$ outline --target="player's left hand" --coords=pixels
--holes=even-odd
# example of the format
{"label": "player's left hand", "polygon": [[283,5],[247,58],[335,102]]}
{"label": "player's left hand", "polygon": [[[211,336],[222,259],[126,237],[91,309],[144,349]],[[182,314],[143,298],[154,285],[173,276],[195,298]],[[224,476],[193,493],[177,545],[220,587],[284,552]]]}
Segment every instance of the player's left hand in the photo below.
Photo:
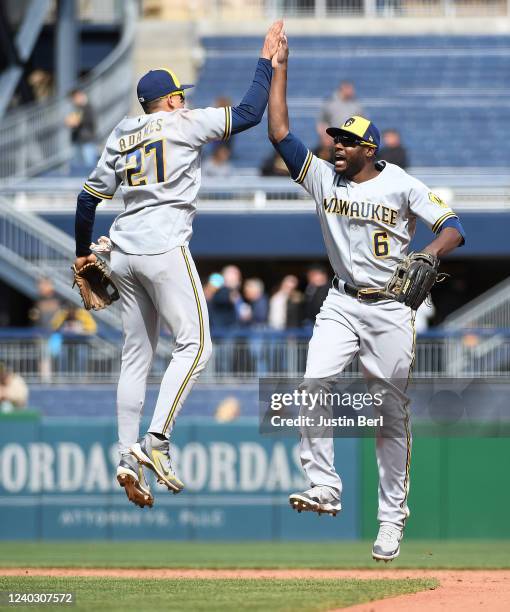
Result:
{"label": "player's left hand", "polygon": [[87,256],[85,256],[77,257],[74,262],[74,266],[75,266],[77,270],[81,269],[85,264],[90,263],[97,261],[97,258],[95,254],[92,253]]}
{"label": "player's left hand", "polygon": [[275,69],[286,64],[288,60],[289,50],[287,36],[283,34],[279,44],[278,51],[274,55],[272,59],[272,67]]}
{"label": "player's left hand", "polygon": [[261,57],[267,59],[271,60],[277,51],[278,51],[279,45],[282,39],[283,24],[283,20],[278,20],[272,24],[268,31],[266,35],[261,53]]}
{"label": "player's left hand", "polygon": [[416,253],[411,253],[398,264],[392,276],[386,285],[384,292],[389,298],[405,304],[413,310],[417,310],[429,294],[436,282],[440,282],[446,276],[438,273],[439,264],[439,260],[435,255],[425,252],[418,252]]}

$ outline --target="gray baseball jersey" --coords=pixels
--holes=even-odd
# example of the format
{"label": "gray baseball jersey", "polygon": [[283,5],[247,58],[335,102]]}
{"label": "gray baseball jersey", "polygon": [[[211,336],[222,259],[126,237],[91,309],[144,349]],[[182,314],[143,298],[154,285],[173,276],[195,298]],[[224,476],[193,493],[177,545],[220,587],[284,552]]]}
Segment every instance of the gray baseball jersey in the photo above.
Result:
{"label": "gray baseball jersey", "polygon": [[179,246],[186,246],[192,235],[192,222],[196,212],[196,201],[201,182],[200,148],[209,141],[229,138],[231,130],[231,107],[224,108],[181,109],[170,112],[160,112],[123,119],[114,129],[108,139],[100,160],[84,186],[85,190],[95,196],[110,200],[119,187],[126,208],[115,220],[110,231],[110,239],[126,254],[160,254]]}
{"label": "gray baseball jersey", "polygon": [[[397,166],[385,162],[376,178],[357,184],[336,173],[333,165],[317,158],[309,150],[295,179],[314,197],[330,262],[338,278],[361,287],[380,287],[385,285],[398,262],[406,255],[418,218],[436,233],[455,213],[422,183]],[[403,304],[390,300],[373,303],[360,302],[345,294],[345,286],[341,283],[331,288],[316,319],[307,359],[305,381],[312,386],[330,377],[337,377],[357,354],[363,371],[368,380],[386,381],[387,391],[402,415],[402,435],[382,437],[379,431],[376,451],[379,473],[379,501],[378,520],[403,528],[409,513],[407,504],[412,437],[409,424],[407,385],[415,350],[412,311]],[[303,467],[312,485],[326,486],[339,498],[342,490],[342,481],[335,468],[333,438],[325,436],[312,438],[302,435],[300,453]]]}
{"label": "gray baseball jersey", "polygon": [[336,173],[333,165],[316,157],[309,151],[296,181],[308,191],[315,201],[329,258],[334,271],[340,279],[362,287],[373,287],[384,286],[397,264],[407,253],[410,241],[414,235],[417,217],[436,233],[446,220],[456,216],[453,210],[421,182],[397,166],[387,162],[379,175],[368,181],[357,183],[348,180]]}

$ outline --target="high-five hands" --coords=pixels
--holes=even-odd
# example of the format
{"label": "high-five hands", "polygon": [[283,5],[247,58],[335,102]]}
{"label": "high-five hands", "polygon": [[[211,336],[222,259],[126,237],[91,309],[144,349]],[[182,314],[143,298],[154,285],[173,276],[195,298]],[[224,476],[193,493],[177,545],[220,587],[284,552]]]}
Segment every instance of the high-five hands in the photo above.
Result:
{"label": "high-five hands", "polygon": [[277,52],[284,36],[283,31],[283,20],[278,20],[273,23],[267,32],[261,52],[261,57],[267,59],[272,60],[273,57]]}
{"label": "high-five hands", "polygon": [[286,36],[284,32],[283,32],[279,43],[277,52],[273,55],[272,60],[272,67],[275,69],[286,64],[288,60],[289,52],[288,41]]}

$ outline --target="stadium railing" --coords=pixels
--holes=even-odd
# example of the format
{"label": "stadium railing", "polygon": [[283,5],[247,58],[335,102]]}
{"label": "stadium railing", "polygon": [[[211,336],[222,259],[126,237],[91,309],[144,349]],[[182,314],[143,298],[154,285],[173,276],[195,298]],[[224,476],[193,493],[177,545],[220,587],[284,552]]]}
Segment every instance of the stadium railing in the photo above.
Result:
{"label": "stadium railing", "polygon": [[467,328],[510,328],[510,278],[508,278],[470,302],[465,306],[459,309],[445,319],[443,326],[449,330]]}
{"label": "stadium railing", "polygon": [[[262,177],[251,174],[242,175],[238,170],[226,181],[203,177],[198,204],[199,210],[208,210],[212,212],[252,212],[311,211],[315,209],[315,205],[306,192],[287,177]],[[486,172],[478,168],[453,169],[443,168],[414,168],[409,171],[434,190],[457,211],[506,211],[510,206],[510,178],[508,172],[501,170]],[[38,213],[65,212],[75,213],[76,196],[82,188],[83,178],[60,178],[56,183],[54,178],[34,178],[23,182],[0,181],[0,195],[11,202],[19,210]],[[124,209],[121,198],[115,197],[108,205],[107,211],[118,213]]]}
{"label": "stadium railing", "polygon": [[[65,163],[71,159],[72,153],[69,130],[63,120],[70,110],[70,101],[66,98],[52,98],[45,102],[30,104],[6,115],[0,125],[0,179],[22,178],[35,175]],[[126,0],[122,4],[123,28],[121,39],[117,47],[78,85],[86,92],[93,103],[97,118],[97,140],[103,140],[118,121],[129,111],[132,91],[132,67],[131,54],[135,34],[137,9],[135,0]]]}
{"label": "stadium railing", "polygon": [[[109,343],[97,337],[86,337],[74,334],[37,334],[4,330],[0,337],[0,361],[32,383],[116,383],[118,379],[121,354],[121,342]],[[203,382],[247,382],[266,377],[302,377],[305,369],[309,331],[295,330],[285,334],[279,333],[224,335],[213,340],[213,355],[200,379]],[[472,330],[450,335],[429,334],[418,338],[413,376],[425,378],[506,377],[510,376],[510,330]],[[168,340],[169,349],[157,355],[148,381],[159,383],[171,357],[171,344]],[[361,371],[356,359],[344,372],[343,376],[361,376]]]}
{"label": "stadium railing", "polygon": [[196,0],[192,3],[187,0],[174,0],[170,3],[163,0],[145,0],[143,5],[145,14],[150,17],[157,17],[165,19],[186,19],[194,18],[232,21],[241,18],[273,18],[282,17],[322,19],[336,16],[381,18],[396,17],[486,17],[508,15],[509,11],[507,0],[317,0],[313,1],[287,0],[226,0],[222,1]]}

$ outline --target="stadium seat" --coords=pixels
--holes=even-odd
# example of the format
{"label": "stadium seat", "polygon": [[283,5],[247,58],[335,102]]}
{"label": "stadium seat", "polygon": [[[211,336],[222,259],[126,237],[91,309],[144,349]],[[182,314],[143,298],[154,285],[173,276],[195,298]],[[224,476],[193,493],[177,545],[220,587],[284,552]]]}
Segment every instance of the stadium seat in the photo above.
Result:
{"label": "stadium seat", "polygon": [[[355,83],[359,98],[366,112],[381,129],[397,128],[401,133],[413,166],[463,166],[504,167],[510,154],[510,141],[500,137],[510,129],[510,37],[506,36],[407,36],[291,37],[290,44],[292,49],[288,90],[292,130],[311,148],[317,145],[315,122],[323,99],[330,95],[341,79],[349,79]],[[252,74],[260,46],[259,37],[236,37],[216,36],[201,39],[206,54],[193,97],[193,106],[210,106],[218,95],[229,95],[235,104],[239,102],[249,83],[247,75]],[[271,151],[264,119],[262,126],[235,138],[233,161],[239,167],[258,168]],[[476,143],[476,154],[472,154],[474,134],[481,134]]]}

